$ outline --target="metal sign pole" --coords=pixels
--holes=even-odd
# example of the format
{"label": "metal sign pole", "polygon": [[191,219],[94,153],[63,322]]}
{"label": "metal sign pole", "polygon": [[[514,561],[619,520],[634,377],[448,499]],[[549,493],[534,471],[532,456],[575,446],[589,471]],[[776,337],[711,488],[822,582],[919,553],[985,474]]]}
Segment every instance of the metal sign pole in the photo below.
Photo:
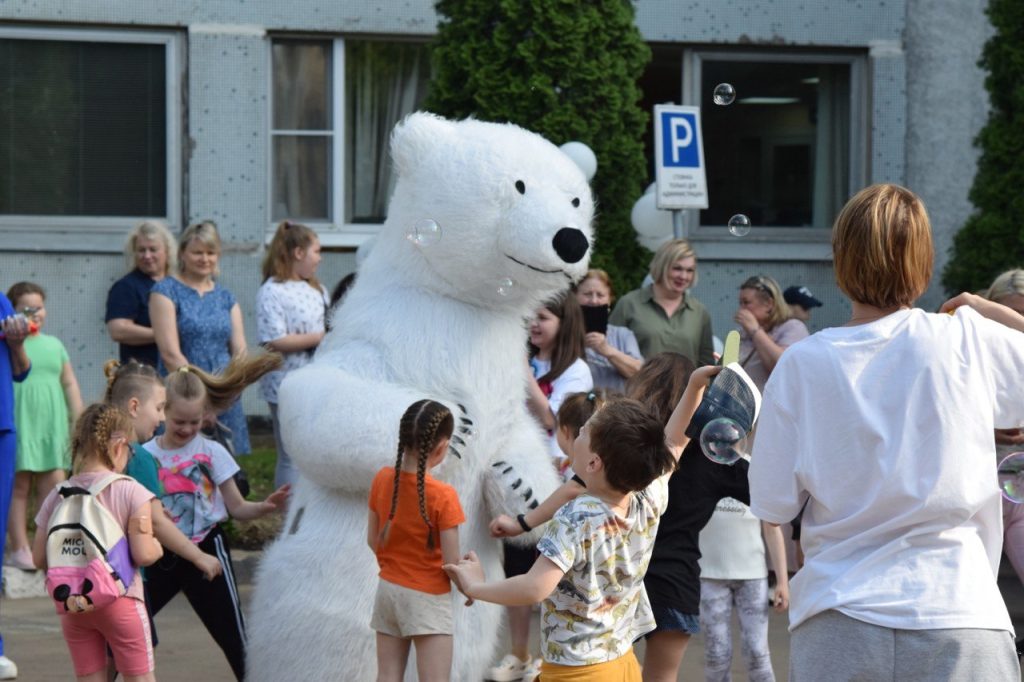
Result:
{"label": "metal sign pole", "polygon": [[686,238],[686,234],[683,211],[679,209],[672,210],[673,233],[675,239],[681,239]]}

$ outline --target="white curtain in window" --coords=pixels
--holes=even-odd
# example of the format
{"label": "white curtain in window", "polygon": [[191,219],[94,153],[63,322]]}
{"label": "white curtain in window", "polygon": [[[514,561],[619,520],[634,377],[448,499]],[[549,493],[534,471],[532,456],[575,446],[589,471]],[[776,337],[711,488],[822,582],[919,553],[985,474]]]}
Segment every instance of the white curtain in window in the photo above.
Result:
{"label": "white curtain in window", "polygon": [[830,227],[837,213],[848,198],[849,190],[850,90],[849,67],[845,65],[823,65],[819,66],[813,209],[813,226],[818,227]]}
{"label": "white curtain in window", "polygon": [[387,204],[394,183],[388,151],[390,133],[397,122],[420,106],[425,96],[429,78],[429,54],[425,45],[360,41],[346,41],[346,127],[348,218],[349,222],[380,222],[385,218]]}

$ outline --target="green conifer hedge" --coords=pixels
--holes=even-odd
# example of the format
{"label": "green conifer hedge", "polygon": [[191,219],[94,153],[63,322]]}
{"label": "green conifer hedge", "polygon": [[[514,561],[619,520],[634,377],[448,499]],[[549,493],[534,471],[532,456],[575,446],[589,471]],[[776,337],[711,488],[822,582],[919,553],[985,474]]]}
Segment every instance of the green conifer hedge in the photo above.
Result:
{"label": "green conifer hedge", "polygon": [[996,31],[985,46],[979,65],[990,72],[985,81],[990,98],[991,110],[988,121],[975,141],[981,149],[976,176],[969,196],[976,210],[954,239],[950,260],[944,270],[942,282],[949,293],[986,289],[1000,272],[1015,267],[1024,267],[1024,4],[1018,0],[991,0],[987,12]]}
{"label": "green conifer hedge", "polygon": [[574,140],[586,143],[596,154],[599,168],[591,183],[597,202],[597,242],[591,265],[608,270],[620,294],[640,284],[651,255],[637,243],[630,221],[631,206],[641,196],[647,175],[643,150],[647,115],[639,106],[641,95],[637,82],[650,58],[650,51],[635,25],[633,4],[628,0],[440,0],[435,4],[440,17],[437,37],[432,47],[433,77],[426,109],[450,118],[476,117],[481,120],[514,123],[539,133],[557,145]]}

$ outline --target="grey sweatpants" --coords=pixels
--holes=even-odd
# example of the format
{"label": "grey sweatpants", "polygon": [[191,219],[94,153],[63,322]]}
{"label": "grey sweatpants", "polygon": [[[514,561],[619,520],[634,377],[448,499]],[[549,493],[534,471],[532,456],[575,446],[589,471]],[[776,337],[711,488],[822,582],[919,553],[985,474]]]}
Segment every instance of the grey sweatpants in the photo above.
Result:
{"label": "grey sweatpants", "polygon": [[853,619],[833,609],[813,616],[792,631],[790,643],[790,682],[882,682],[888,680],[896,682],[982,680],[986,682],[1020,681],[1020,669],[1012,636],[1008,631],[975,629],[904,630],[882,627]]}

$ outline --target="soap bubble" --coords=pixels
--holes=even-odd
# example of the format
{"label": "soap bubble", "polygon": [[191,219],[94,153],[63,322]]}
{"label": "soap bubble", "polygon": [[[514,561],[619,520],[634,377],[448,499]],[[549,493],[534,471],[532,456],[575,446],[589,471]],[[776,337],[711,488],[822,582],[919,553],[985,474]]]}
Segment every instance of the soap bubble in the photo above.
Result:
{"label": "soap bubble", "polygon": [[737,237],[742,237],[748,235],[751,229],[751,221],[745,214],[736,214],[731,217],[728,222],[728,228],[730,233]]}
{"label": "soap bubble", "polygon": [[423,219],[418,221],[406,231],[406,238],[411,242],[417,246],[422,247],[430,246],[437,243],[441,237],[441,227],[434,220],[428,219]]}
{"label": "soap bubble", "polygon": [[1015,452],[1006,457],[998,464],[998,478],[1001,494],[1009,501],[1015,503],[1024,502],[1024,452]]}
{"label": "soap bubble", "polygon": [[719,417],[708,422],[702,430],[700,437],[700,447],[707,458],[718,464],[731,465],[738,461],[741,457],[741,453],[738,447],[740,443],[747,435],[744,429],[735,421],[726,417]]}
{"label": "soap bubble", "polygon": [[497,293],[502,296],[509,296],[516,286],[516,282],[512,279],[508,277],[505,277],[498,280],[497,287]]}
{"label": "soap bubble", "polygon": [[716,105],[724,106],[729,105],[735,100],[736,94],[735,88],[730,83],[720,83],[714,88],[713,95],[713,100]]}

